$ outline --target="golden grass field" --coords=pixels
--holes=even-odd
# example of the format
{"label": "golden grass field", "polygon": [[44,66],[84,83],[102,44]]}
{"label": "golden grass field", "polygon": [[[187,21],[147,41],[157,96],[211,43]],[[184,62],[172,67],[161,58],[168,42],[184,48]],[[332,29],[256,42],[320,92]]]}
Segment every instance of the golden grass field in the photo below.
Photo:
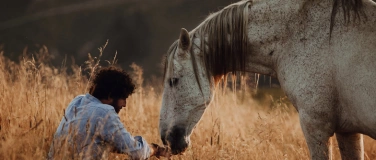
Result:
{"label": "golden grass field", "polygon": [[[172,159],[203,160],[225,159],[264,160],[276,160],[285,159],[289,160],[302,159],[309,159],[309,152],[299,124],[297,113],[278,88],[272,91],[264,92],[247,89],[234,93],[230,91],[218,92],[213,102],[208,108],[191,136],[191,145],[184,155],[176,156]],[[88,78],[84,75],[96,67],[93,59],[87,63],[89,71],[76,65],[70,66],[55,66],[48,65],[48,54],[44,53],[29,57],[24,57],[20,63],[12,62],[0,54],[0,159],[10,160],[17,159],[45,159],[54,133],[62,117],[64,109],[75,96],[86,93]],[[137,85],[138,89],[127,101],[127,107],[120,112],[121,119],[128,131],[135,135],[141,135],[149,142],[161,144],[158,128],[159,114],[162,90],[161,78],[155,78],[151,80],[143,80],[142,68],[136,65],[132,65],[133,70],[129,71]],[[365,136],[365,159],[376,159],[376,141]],[[333,159],[340,159],[338,147],[333,137]],[[111,154],[110,159],[127,159],[127,155]],[[69,68],[74,72],[69,74],[65,71]],[[254,97],[263,97],[262,100]]]}

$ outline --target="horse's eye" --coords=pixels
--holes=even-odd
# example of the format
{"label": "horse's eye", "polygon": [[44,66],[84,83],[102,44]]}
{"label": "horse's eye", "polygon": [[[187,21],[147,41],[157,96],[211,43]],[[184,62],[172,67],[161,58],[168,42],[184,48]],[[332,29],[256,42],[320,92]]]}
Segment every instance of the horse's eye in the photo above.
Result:
{"label": "horse's eye", "polygon": [[171,87],[175,86],[178,82],[179,79],[177,78],[171,78],[168,80],[170,87]]}

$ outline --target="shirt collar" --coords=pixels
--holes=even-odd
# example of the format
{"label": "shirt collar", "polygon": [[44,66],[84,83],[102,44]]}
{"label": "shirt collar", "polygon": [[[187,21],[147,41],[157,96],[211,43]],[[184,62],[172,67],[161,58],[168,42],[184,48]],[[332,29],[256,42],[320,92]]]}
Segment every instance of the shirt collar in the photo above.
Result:
{"label": "shirt collar", "polygon": [[85,98],[89,100],[90,102],[101,103],[102,103],[100,100],[88,93],[86,93]]}

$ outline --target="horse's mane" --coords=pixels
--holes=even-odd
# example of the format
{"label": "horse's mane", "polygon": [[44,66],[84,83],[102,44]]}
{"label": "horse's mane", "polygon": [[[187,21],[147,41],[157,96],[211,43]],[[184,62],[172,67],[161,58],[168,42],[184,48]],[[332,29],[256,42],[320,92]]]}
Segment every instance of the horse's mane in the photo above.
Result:
{"label": "horse's mane", "polygon": [[231,71],[234,75],[238,71],[244,73],[247,60],[247,53],[249,53],[249,46],[247,34],[247,26],[249,21],[248,16],[249,6],[252,2],[248,0],[246,1],[242,1],[230,5],[221,10],[210,15],[197,27],[191,32],[191,36],[200,36],[201,44],[201,51],[203,55],[208,76],[223,75]]}
{"label": "horse's mane", "polygon": [[[244,73],[250,47],[248,43],[247,32],[249,6],[250,6],[253,0],[245,0],[232,4],[219,11],[209,15],[202,23],[191,32],[191,38],[197,34],[201,40],[201,47],[206,46],[209,48],[202,50],[207,71],[209,75],[222,75],[230,72],[234,73],[237,71]],[[334,22],[338,9],[342,8],[345,22],[350,22],[351,18],[355,21],[356,19],[360,19],[361,15],[365,15],[362,9],[363,5],[362,0],[333,0],[333,5],[331,18],[330,33],[332,32],[334,26]],[[204,44],[206,41],[208,44]]]}
{"label": "horse's mane", "polygon": [[333,4],[331,16],[330,31],[330,36],[334,27],[334,23],[336,15],[338,11],[338,9],[342,8],[343,12],[344,19],[346,23],[349,23],[351,19],[352,16],[354,22],[355,21],[358,19],[360,20],[361,16],[365,16],[365,14],[363,10],[363,4],[362,0],[333,0]]}
{"label": "horse's mane", "polygon": [[[249,22],[248,16],[249,10],[252,0],[244,0],[230,5],[221,10],[211,14],[198,26],[190,32],[191,41],[195,36],[199,36],[201,43],[199,47],[203,55],[207,73],[209,77],[219,75],[223,75],[229,72],[235,73],[239,71],[244,74],[248,55],[250,51],[247,34],[247,26]],[[363,5],[362,0],[333,0],[333,6],[331,16],[330,35],[334,26],[334,22],[338,9],[342,8],[345,21],[350,23],[350,18],[356,19],[360,19],[360,16],[365,14],[362,9]],[[165,75],[167,71],[167,68],[171,68],[171,66],[167,66],[168,62],[172,57],[171,53],[174,53],[178,46],[178,41],[175,41],[168,50],[167,54],[168,56],[165,65]],[[197,63],[193,55],[191,55],[197,80]],[[208,48],[204,48],[205,45]],[[191,53],[193,53],[192,49]]]}

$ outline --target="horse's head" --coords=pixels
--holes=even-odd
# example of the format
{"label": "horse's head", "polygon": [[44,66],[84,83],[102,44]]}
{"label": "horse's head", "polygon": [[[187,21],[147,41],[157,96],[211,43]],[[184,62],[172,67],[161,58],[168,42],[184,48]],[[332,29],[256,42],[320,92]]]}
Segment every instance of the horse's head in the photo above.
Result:
{"label": "horse's head", "polygon": [[183,29],[182,28],[179,40],[174,43],[170,48],[167,55],[165,70],[164,87],[162,105],[160,116],[160,123],[159,125],[161,138],[164,144],[169,146],[173,154],[178,154],[184,152],[187,148],[190,142],[190,135],[193,129],[203,114],[206,107],[212,98],[211,83],[209,78],[203,67],[202,57],[200,57],[199,40],[197,39],[193,40],[191,39],[187,30]]}
{"label": "horse's head", "polygon": [[226,75],[230,72],[234,73],[239,72],[244,73],[246,70],[246,63],[248,60],[250,49],[247,35],[249,8],[251,1],[242,1],[229,6],[218,12],[212,14],[199,25],[189,33],[184,29],[182,29],[179,39],[169,48],[167,56],[164,80],[164,87],[162,105],[160,116],[160,132],[163,143],[171,148],[173,154],[179,154],[186,150],[190,141],[190,135],[193,129],[201,118],[206,108],[210,102],[213,96],[213,89],[216,83],[214,79]]}

